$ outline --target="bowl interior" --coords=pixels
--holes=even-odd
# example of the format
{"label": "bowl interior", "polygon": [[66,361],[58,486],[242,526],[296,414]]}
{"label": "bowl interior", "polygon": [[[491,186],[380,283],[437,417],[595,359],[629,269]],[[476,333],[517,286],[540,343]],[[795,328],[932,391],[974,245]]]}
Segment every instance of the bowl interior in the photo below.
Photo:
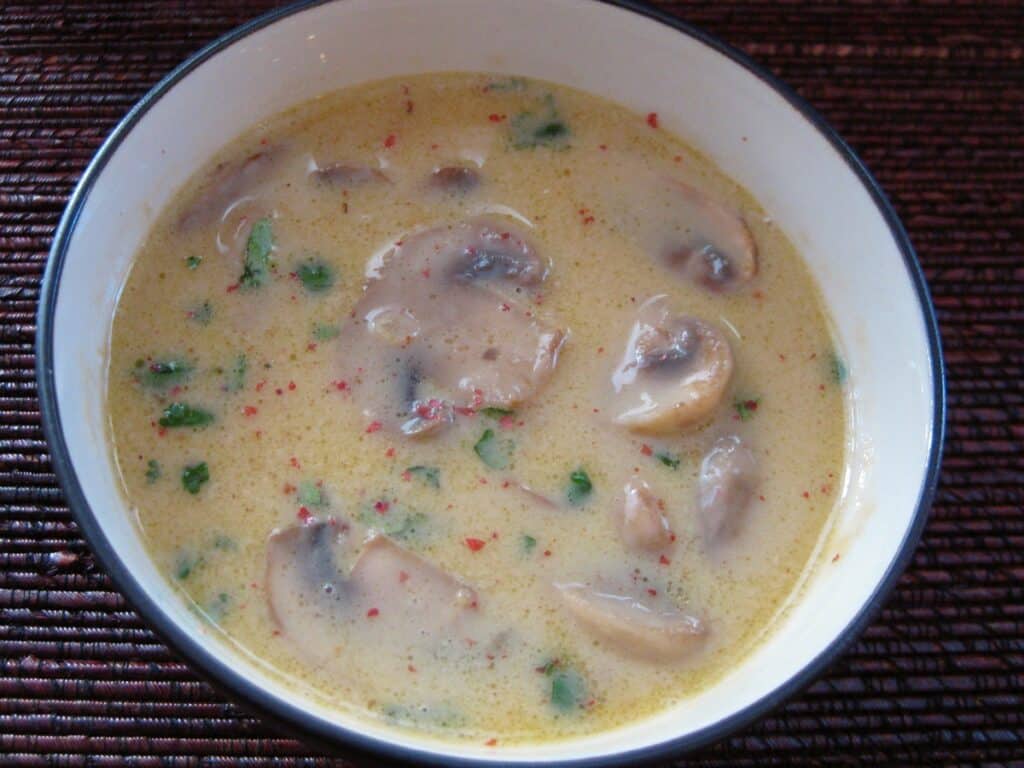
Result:
{"label": "bowl interior", "polygon": [[[55,244],[40,326],[41,388],[55,462],[86,534],[129,597],[167,638],[213,675],[279,716],[302,715],[305,730],[330,739],[338,725],[361,732],[364,746],[387,741],[429,755],[495,760],[567,760],[619,754],[682,738],[692,745],[765,708],[829,651],[874,600],[916,539],[933,478],[941,429],[940,364],[925,293],[898,225],[862,180],[861,172],[811,119],[769,83],[708,43],[634,11],[590,0],[519,0],[514,14],[503,0],[344,0],[280,14],[274,23],[254,25],[170,76],[108,141],[75,197]],[[366,80],[438,70],[486,70],[553,80],[612,99],[642,113],[658,111],[662,126],[680,134],[751,191],[802,252],[825,295],[849,369],[853,420],[845,495],[817,566],[765,642],[717,685],[667,711],[613,731],[565,742],[509,748],[451,744],[345,716],[303,697],[196,618],[150,562],[123,497],[107,438],[105,408],[106,351],[113,309],[136,249],[169,196],[217,149],[255,122],[311,97]]]}

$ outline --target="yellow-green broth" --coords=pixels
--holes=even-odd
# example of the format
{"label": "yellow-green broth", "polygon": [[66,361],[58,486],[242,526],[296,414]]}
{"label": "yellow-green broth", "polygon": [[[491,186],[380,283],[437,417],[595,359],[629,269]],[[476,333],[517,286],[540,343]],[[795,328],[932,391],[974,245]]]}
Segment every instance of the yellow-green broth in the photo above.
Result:
{"label": "yellow-green broth", "polygon": [[[798,253],[748,193],[654,120],[582,92],[547,83],[469,74],[437,74],[370,83],[312,101],[266,121],[234,140],[174,197],[141,247],[123,290],[112,329],[108,391],[111,435],[126,494],[154,560],[218,629],[286,678],[340,709],[457,739],[504,744],[545,741],[610,729],[664,708],[712,684],[762,637],[806,568],[834,505],[844,459],[845,420],[840,370],[821,297]],[[551,271],[528,305],[538,318],[567,332],[554,372],[512,416],[464,414],[439,435],[416,440],[374,424],[346,372],[345,330],[365,287],[368,261],[411,232],[485,213],[517,216]],[[391,515],[417,514],[417,531],[398,542],[474,588],[489,620],[517,638],[496,657],[453,661],[359,633],[357,621],[331,661],[304,655],[301,641],[275,624],[266,598],[268,536],[311,516],[362,522],[381,500]],[[674,310],[701,318],[726,334],[735,359],[735,374],[724,401],[710,421],[669,436],[638,435],[612,422],[606,391],[640,303],[663,293]],[[651,256],[642,220],[661,203],[636,178],[679,179],[742,214],[758,246],[758,275],[735,292],[716,293],[681,278]],[[571,617],[551,584],[622,574],[703,619],[708,635],[697,649],[679,661],[651,662],[606,644]],[[260,187],[274,239],[273,269],[260,287],[239,286],[252,215],[221,225],[221,211],[188,219],[216,167],[273,149],[285,155],[273,177]],[[723,433],[741,436],[757,458],[760,480],[738,535],[725,546],[710,547],[701,533],[696,496],[702,456]],[[625,481],[638,474],[662,500],[676,541],[666,553],[639,553],[625,549],[613,519]],[[388,178],[345,188],[311,182],[307,170],[334,162],[375,169]],[[566,132],[555,141],[520,147],[521,113],[541,114],[554,109]],[[436,168],[456,164],[475,168],[482,183],[466,193],[439,193],[426,182]],[[515,445],[507,469],[489,468],[473,449],[486,429]],[[172,401],[204,408],[214,420],[202,428],[160,427],[161,416]],[[313,258],[329,266],[334,283],[313,293],[296,273]],[[571,472],[583,468],[594,486],[584,504],[566,504]],[[573,707],[552,699],[557,670],[572,670]],[[154,364],[183,360],[191,370],[168,381],[153,381]],[[182,472],[204,461],[210,478],[188,490]],[[550,508],[515,488],[518,481],[557,502]],[[437,475],[406,471],[417,466],[436,468]]]}

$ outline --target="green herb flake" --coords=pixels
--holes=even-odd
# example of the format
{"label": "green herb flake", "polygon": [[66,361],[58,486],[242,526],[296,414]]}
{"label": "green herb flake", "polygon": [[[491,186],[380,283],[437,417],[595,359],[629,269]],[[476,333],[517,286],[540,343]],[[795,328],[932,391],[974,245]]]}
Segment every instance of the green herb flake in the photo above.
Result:
{"label": "green herb flake", "polygon": [[521,92],[526,90],[528,84],[525,79],[516,77],[510,77],[490,81],[486,86],[486,90],[492,92]]}
{"label": "green herb flake", "polygon": [[225,390],[229,392],[236,392],[241,391],[245,387],[248,364],[247,358],[245,354],[239,354],[236,358],[228,374],[225,384]]}
{"label": "green herb flake", "polygon": [[219,592],[206,606],[204,611],[208,618],[215,622],[222,621],[230,609],[233,601],[230,595],[225,592]]}
{"label": "green herb flake", "polygon": [[270,274],[270,255],[273,249],[274,242],[271,219],[263,218],[255,222],[251,230],[246,244],[244,265],[242,274],[238,282],[243,288],[252,289],[257,288],[265,284]]}
{"label": "green herb flake", "polygon": [[296,274],[306,290],[312,293],[324,292],[332,287],[335,281],[334,272],[330,266],[320,260],[309,260],[299,265],[296,270]]}
{"label": "green herb flake", "polygon": [[747,421],[751,419],[757,410],[760,403],[760,398],[752,398],[748,399],[738,399],[734,401],[734,407],[741,421]]}
{"label": "green herb flake", "polygon": [[202,485],[209,481],[210,477],[208,466],[206,462],[198,462],[198,463],[187,465],[182,472],[182,484],[184,489],[189,493],[193,495],[198,494]]}
{"label": "green herb flake", "polygon": [[520,538],[520,549],[524,555],[531,555],[537,544],[537,539],[531,535],[523,534]]}
{"label": "green herb flake", "polygon": [[160,426],[168,428],[190,427],[197,428],[205,427],[214,421],[213,414],[201,408],[192,406],[183,402],[173,402],[165,408],[159,422]]}
{"label": "green herb flake", "polygon": [[145,473],[145,477],[148,484],[154,484],[161,476],[162,472],[161,467],[158,461],[154,459],[150,459],[147,463],[147,469]]}
{"label": "green herb flake", "polygon": [[485,416],[497,420],[507,416],[515,416],[515,410],[492,406],[488,406],[478,411]]}
{"label": "green herb flake", "polygon": [[584,504],[588,500],[593,488],[591,480],[585,469],[579,468],[570,474],[568,487],[566,491],[566,496],[570,504],[576,506]]}
{"label": "green herb flake", "polygon": [[212,542],[212,548],[222,551],[237,551],[238,546],[235,540],[231,537],[222,533],[218,533],[214,538]]}
{"label": "green herb flake", "polygon": [[198,268],[202,261],[202,257],[195,255],[190,255],[185,259],[185,263],[186,267],[190,270],[194,270]]}
{"label": "green herb flake", "polygon": [[440,489],[440,468],[432,467],[422,465],[410,466],[405,470],[409,475],[417,477],[423,483],[436,489]]}
{"label": "green herb flake", "polygon": [[843,359],[834,351],[829,354],[829,371],[831,379],[836,385],[840,386],[844,385],[848,377],[848,369]]}
{"label": "green herb flake", "polygon": [[496,436],[493,429],[487,428],[483,433],[473,448],[478,457],[488,466],[494,469],[505,469],[510,466],[514,449],[514,442],[509,439],[501,439]]}
{"label": "green herb flake", "polygon": [[542,146],[554,149],[563,149],[567,147],[571,132],[568,126],[560,116],[553,96],[549,93],[545,98],[542,109],[535,111],[524,111],[513,117],[509,124],[512,145],[516,149],[528,149]]}
{"label": "green herb flake", "polygon": [[408,508],[396,502],[383,500],[383,498],[363,505],[359,514],[359,521],[364,525],[392,538],[407,542],[423,539],[431,521],[426,514]]}
{"label": "green herb flake", "polygon": [[213,307],[210,301],[205,300],[186,313],[187,318],[203,326],[209,325],[213,316]]}
{"label": "green herb flake", "polygon": [[339,326],[330,324],[317,324],[313,330],[313,336],[316,341],[328,341],[338,337],[340,334],[340,330]]}
{"label": "green herb flake", "polygon": [[175,577],[179,580],[184,580],[188,578],[200,567],[204,564],[203,557],[189,550],[180,552],[176,558],[174,571]]}
{"label": "green herb flake", "polygon": [[326,498],[320,485],[312,481],[301,481],[298,488],[297,499],[299,504],[303,506],[321,508],[327,505]]}
{"label": "green herb flake", "polygon": [[185,381],[194,368],[184,359],[176,358],[161,360],[154,360],[147,364],[143,361],[143,366],[136,365],[137,369],[142,368],[140,379],[145,385],[155,388],[163,388],[179,384]]}
{"label": "green herb flake", "polygon": [[578,672],[568,667],[558,659],[553,659],[548,661],[538,669],[550,680],[550,703],[561,712],[569,712],[584,707],[588,698],[586,681]]}
{"label": "green herb flake", "polygon": [[679,468],[681,461],[680,457],[677,455],[667,451],[659,451],[654,454],[654,456],[657,460],[664,465],[674,470]]}

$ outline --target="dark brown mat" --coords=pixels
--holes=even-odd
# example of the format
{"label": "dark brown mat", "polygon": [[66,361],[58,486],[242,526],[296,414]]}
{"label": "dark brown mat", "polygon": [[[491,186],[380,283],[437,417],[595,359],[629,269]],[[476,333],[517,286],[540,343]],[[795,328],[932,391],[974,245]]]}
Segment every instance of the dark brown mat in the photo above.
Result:
{"label": "dark brown mat", "polygon": [[[941,484],[923,544],[887,607],[864,635],[823,678],[766,719],[693,757],[695,765],[845,765],[871,761],[911,765],[961,763],[1024,764],[1024,342],[1024,6],[1019,0],[978,3],[751,2],[665,3],[672,11],[741,48],[791,83],[832,122],[878,176],[907,225],[935,294],[949,367],[950,431]],[[104,136],[148,87],[199,46],[274,4],[199,0],[0,3],[0,765],[225,764],[243,757],[246,764],[314,765],[314,750],[280,737],[213,692],[154,638],[95,566],[58,491],[41,431],[33,370],[34,315],[40,278],[54,227],[75,181]]]}

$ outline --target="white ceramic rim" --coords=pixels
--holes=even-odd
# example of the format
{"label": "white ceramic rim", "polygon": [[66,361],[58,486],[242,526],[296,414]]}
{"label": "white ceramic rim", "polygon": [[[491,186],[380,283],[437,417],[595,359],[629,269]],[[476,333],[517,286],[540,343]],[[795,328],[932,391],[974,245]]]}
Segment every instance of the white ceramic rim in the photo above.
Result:
{"label": "white ceramic rim", "polygon": [[[400,760],[435,765],[497,765],[501,760],[481,760],[416,749],[380,741],[339,724],[307,717],[303,709],[253,683],[181,628],[150,597],[108,541],[101,524],[85,499],[64,436],[55,389],[53,321],[62,271],[74,229],[95,182],[114,153],[143,115],[170,89],[195,68],[230,45],[279,20],[331,0],[307,0],[271,12],[233,30],[190,57],[149,91],[116,127],[92,160],[74,191],[55,234],[42,285],[36,335],[36,369],[43,426],[51,451],[51,460],[79,527],[110,575],[136,609],[165,640],[217,685],[260,714],[284,725],[289,730],[330,749],[344,748],[345,757]],[[869,194],[901,254],[917,299],[928,343],[931,366],[933,409],[928,461],[913,518],[897,551],[872,595],[829,646],[768,695],[708,727],[640,749],[562,762],[573,766],[635,764],[679,754],[718,739],[761,716],[813,680],[870,622],[911,558],[925,523],[937,481],[945,423],[945,374],[937,324],[924,277],[903,227],[881,188],[849,147],[801,97],[743,54],[670,15],[632,0],[599,0],[664,24],[720,53],[764,82],[802,115],[836,151]]]}

